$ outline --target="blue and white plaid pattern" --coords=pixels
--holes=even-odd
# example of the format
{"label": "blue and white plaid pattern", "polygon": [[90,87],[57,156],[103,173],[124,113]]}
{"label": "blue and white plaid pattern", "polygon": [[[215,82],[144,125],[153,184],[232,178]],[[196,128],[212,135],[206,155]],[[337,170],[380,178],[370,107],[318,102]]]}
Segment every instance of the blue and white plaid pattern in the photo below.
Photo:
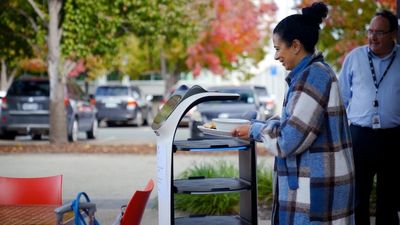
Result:
{"label": "blue and white plaid pattern", "polygon": [[351,140],[345,110],[340,96],[338,84],[335,74],[320,56],[308,56],[289,74],[287,80],[289,85],[281,119],[272,119],[264,123],[254,122],[250,130],[250,137],[257,141],[263,141],[267,149],[276,156],[275,174],[278,183],[274,191],[275,195],[274,214],[272,224],[289,225],[321,224],[328,225],[347,225],[354,224],[354,170]]}

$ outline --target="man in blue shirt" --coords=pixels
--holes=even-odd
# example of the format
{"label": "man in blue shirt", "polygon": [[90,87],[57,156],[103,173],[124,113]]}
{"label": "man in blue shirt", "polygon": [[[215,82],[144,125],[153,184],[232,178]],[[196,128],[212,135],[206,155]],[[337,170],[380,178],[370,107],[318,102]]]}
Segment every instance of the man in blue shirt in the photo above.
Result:
{"label": "man in blue shirt", "polygon": [[341,92],[346,108],[352,136],[356,183],[356,205],[355,216],[357,225],[369,225],[369,201],[375,174],[377,181],[376,225],[399,225],[398,213],[399,193],[400,187],[396,185],[400,172],[400,139],[400,113],[400,46],[396,44],[396,40],[398,29],[398,22],[396,16],[390,12],[385,10],[375,14],[371,21],[367,31],[368,39],[368,45],[358,47],[350,52],[345,59],[339,78]]}

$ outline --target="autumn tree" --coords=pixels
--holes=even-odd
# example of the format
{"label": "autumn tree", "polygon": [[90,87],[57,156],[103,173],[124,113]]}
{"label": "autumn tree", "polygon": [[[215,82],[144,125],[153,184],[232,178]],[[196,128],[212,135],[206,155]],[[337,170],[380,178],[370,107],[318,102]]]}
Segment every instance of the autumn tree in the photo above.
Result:
{"label": "autumn tree", "polygon": [[256,6],[255,1],[245,0],[213,0],[211,3],[212,12],[210,20],[201,32],[198,41],[188,49],[188,58],[186,62],[189,68],[193,71],[194,75],[199,75],[201,68],[207,68],[216,74],[224,74],[225,69],[231,70],[235,68],[233,63],[239,62],[238,58],[249,58],[253,59],[257,62],[263,58],[265,53],[263,49],[268,39],[269,26],[277,9],[276,5],[272,2],[266,3],[262,1],[258,1]]}
{"label": "autumn tree", "polygon": [[1,71],[0,90],[6,90],[14,77],[19,73],[21,69],[31,69],[36,72],[40,72],[43,71],[45,64],[42,58],[42,52],[46,52],[45,41],[41,34],[43,34],[44,28],[43,24],[33,15],[34,11],[30,5],[25,1],[14,1],[4,0],[0,2],[0,25],[0,51]]}
{"label": "autumn tree", "polygon": [[[329,7],[329,14],[325,21],[323,29],[321,30],[320,39],[318,45],[319,49],[325,52],[326,58],[336,69],[340,68],[347,53],[357,46],[367,44],[367,36],[365,32],[370,21],[376,11],[380,9],[388,9],[395,13],[396,2],[392,0],[364,0],[348,1],[326,0],[325,2]],[[317,1],[307,0],[302,0],[295,8],[300,9]]]}

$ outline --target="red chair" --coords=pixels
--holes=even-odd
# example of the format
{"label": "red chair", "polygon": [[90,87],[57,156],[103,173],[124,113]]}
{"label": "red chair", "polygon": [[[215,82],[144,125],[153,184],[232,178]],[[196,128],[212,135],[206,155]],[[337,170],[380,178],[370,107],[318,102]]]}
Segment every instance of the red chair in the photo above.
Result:
{"label": "red chair", "polygon": [[139,225],[141,221],[147,203],[150,195],[154,187],[154,182],[151,178],[146,186],[144,190],[137,190],[132,197],[129,202],[124,212],[120,221],[120,225]]}
{"label": "red chair", "polygon": [[0,177],[0,205],[62,205],[62,175],[55,175],[57,176],[41,177],[26,178],[6,177]]}
{"label": "red chair", "polygon": [[[151,193],[154,187],[154,182],[151,178],[144,189],[145,190],[137,190],[133,195],[129,201],[128,205],[121,207],[123,210],[117,217],[113,223],[113,225],[139,225],[142,219],[145,209],[147,203]],[[85,223],[92,224],[96,224],[93,219],[91,222],[89,218],[93,218],[96,207],[95,203],[91,202],[81,202],[78,207],[74,207],[82,210],[89,209],[88,217],[83,219]],[[62,224],[63,215],[67,212],[73,211],[72,202],[71,203],[67,203],[60,207],[58,207],[55,211],[57,219],[57,224]],[[79,198],[76,200],[80,202]]]}

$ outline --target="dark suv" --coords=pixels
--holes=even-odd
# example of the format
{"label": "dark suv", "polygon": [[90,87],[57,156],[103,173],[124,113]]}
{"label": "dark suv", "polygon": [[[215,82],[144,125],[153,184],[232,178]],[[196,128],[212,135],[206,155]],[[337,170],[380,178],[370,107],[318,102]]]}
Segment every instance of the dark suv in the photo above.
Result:
{"label": "dark suv", "polygon": [[153,116],[152,109],[152,103],[143,97],[139,88],[135,86],[129,85],[102,85],[97,87],[95,95],[96,105],[98,112],[98,120],[106,122],[108,124],[130,124],[132,123],[138,126],[142,126],[144,124],[151,124]]}
{"label": "dark suv", "polygon": [[[50,88],[48,77],[24,76],[13,82],[2,101],[2,118],[1,128],[3,132],[3,136],[7,139],[14,139],[16,135],[20,134],[25,135],[31,135],[33,139],[41,139],[41,135],[49,135],[49,117],[50,113],[49,106],[50,102],[49,98]],[[72,80],[68,78],[65,90],[65,97],[64,102],[67,115],[68,140],[73,141],[77,141],[78,132],[86,132],[87,138],[92,139],[96,138],[98,125],[96,117],[96,108],[91,104],[89,99],[78,85]]]}

